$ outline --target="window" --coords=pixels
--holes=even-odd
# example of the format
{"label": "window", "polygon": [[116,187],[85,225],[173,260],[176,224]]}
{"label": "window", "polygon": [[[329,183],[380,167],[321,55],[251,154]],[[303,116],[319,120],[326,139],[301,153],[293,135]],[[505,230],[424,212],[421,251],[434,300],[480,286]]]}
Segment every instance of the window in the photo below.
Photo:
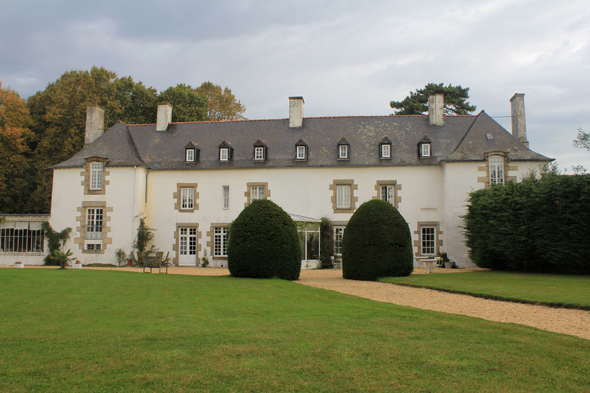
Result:
{"label": "window", "polygon": [[383,144],[382,146],[381,144],[381,158],[391,158],[391,145],[387,144]]}
{"label": "window", "polygon": [[257,160],[263,160],[265,159],[264,154],[264,147],[255,147],[254,152],[254,159]]}
{"label": "window", "polygon": [[41,222],[13,222],[7,221],[0,224],[0,251],[5,252],[17,253],[20,252],[44,252],[44,232],[41,226]]}
{"label": "window", "polygon": [[299,160],[305,160],[306,158],[306,147],[304,146],[297,146],[297,152],[296,159]]}
{"label": "window", "polygon": [[334,227],[334,254],[337,255],[341,255],[342,253],[342,241],[344,229],[344,227]]}
{"label": "window", "polygon": [[424,143],[422,144],[421,145],[421,156],[424,157],[429,157],[431,156],[430,143]]}
{"label": "window", "polygon": [[504,185],[504,158],[501,156],[489,156],[488,160],[489,172],[489,181],[490,185],[495,184],[500,185]]}
{"label": "window", "polygon": [[252,202],[254,200],[261,199],[265,199],[265,187],[263,186],[252,186],[250,194]]}
{"label": "window", "polygon": [[220,148],[220,161],[228,161],[229,159],[229,148]]}
{"label": "window", "polygon": [[214,227],[214,257],[227,257],[227,227]]}
{"label": "window", "polygon": [[85,249],[90,250],[101,250],[102,248],[102,244],[96,243],[94,244],[89,244],[85,245],[88,247]]}
{"label": "window", "polygon": [[339,159],[347,159],[348,157],[348,146],[346,145],[340,145],[339,148]]}
{"label": "window", "polygon": [[87,208],[86,233],[86,240],[102,240],[103,236],[103,208]]}
{"label": "window", "polygon": [[421,227],[421,231],[420,235],[421,255],[436,255],[436,234],[435,236],[436,227],[426,226]]}
{"label": "window", "polygon": [[349,209],[351,206],[350,202],[351,200],[350,196],[351,188],[349,185],[338,185],[337,188],[337,197],[336,208],[340,208]]}
{"label": "window", "polygon": [[194,209],[194,188],[190,187],[192,188],[181,188],[181,209]]}
{"label": "window", "polygon": [[195,153],[194,155],[195,150],[193,149],[186,149],[186,161],[189,162],[194,162],[195,160]]}
{"label": "window", "polygon": [[395,206],[395,186],[391,185],[384,185],[380,187],[380,199],[388,202]]}
{"label": "window", "polygon": [[90,166],[90,170],[91,174],[90,179],[90,190],[101,190],[103,184],[102,180],[103,180],[103,162],[92,162]]}
{"label": "window", "polygon": [[223,209],[229,209],[229,186],[223,186]]}

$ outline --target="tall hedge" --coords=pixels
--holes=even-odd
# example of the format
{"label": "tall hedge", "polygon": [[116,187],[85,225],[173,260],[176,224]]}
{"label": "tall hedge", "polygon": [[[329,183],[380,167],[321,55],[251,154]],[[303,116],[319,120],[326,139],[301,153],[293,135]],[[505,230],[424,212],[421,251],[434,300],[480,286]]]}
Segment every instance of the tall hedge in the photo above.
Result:
{"label": "tall hedge", "polygon": [[347,279],[366,280],[374,280],[379,277],[398,276],[409,276],[413,269],[413,259],[411,234],[407,223],[398,210],[389,203],[381,200],[371,200],[361,205],[352,216],[345,229],[342,244],[342,259],[343,277]]}
{"label": "tall hedge", "polygon": [[499,270],[505,270],[573,274],[590,274],[590,175],[570,176],[549,174],[540,179],[530,178],[518,183],[509,183],[503,186],[497,186],[472,192],[469,196],[467,214],[463,217],[467,245],[470,249],[470,257],[477,266]]}
{"label": "tall hedge", "polygon": [[230,227],[228,245],[228,267],[231,275],[237,277],[264,278],[279,278],[289,280],[297,280],[300,274],[301,266],[301,251],[296,226],[288,214],[271,200],[256,200],[243,210]]}

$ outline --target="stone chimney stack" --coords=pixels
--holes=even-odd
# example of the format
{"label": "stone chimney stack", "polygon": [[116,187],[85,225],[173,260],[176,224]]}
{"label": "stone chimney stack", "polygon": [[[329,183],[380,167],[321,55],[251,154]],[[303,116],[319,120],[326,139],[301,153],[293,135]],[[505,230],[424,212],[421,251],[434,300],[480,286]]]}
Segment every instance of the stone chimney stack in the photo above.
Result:
{"label": "stone chimney stack", "polygon": [[524,94],[520,94],[516,93],[510,100],[511,104],[512,132],[513,136],[517,138],[520,142],[528,148],[529,147],[529,143],[527,139],[526,130],[525,110],[524,105]]}
{"label": "stone chimney stack", "polygon": [[428,105],[430,125],[435,126],[444,126],[444,95],[441,93],[435,93],[437,94],[430,95],[428,101]]}
{"label": "stone chimney stack", "polygon": [[158,104],[157,113],[157,118],[156,131],[167,131],[168,126],[172,119],[172,110],[173,106],[167,102],[163,102]]}
{"label": "stone chimney stack", "polygon": [[104,133],[104,110],[98,106],[87,106],[87,115],[85,133],[85,144],[90,144]]}
{"label": "stone chimney stack", "polygon": [[289,97],[289,128],[295,128],[302,127],[303,123],[303,110],[304,102],[303,97]]}

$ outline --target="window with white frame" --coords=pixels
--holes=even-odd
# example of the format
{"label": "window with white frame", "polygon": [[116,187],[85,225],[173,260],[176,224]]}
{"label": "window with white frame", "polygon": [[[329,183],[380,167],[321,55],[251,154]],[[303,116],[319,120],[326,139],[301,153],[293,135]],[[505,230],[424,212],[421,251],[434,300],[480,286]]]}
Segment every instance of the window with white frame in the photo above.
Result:
{"label": "window with white frame", "polygon": [[432,226],[422,226],[420,231],[420,235],[421,255],[436,255],[436,227]]}
{"label": "window with white frame", "polygon": [[223,209],[229,209],[229,186],[223,186]]}
{"label": "window with white frame", "polygon": [[103,208],[87,208],[86,233],[86,240],[102,240],[103,236]]}
{"label": "window with white frame", "polygon": [[351,186],[349,185],[339,185],[338,184],[337,189],[336,208],[340,208],[347,209],[351,207]]}
{"label": "window with white frame", "polygon": [[103,162],[92,162],[90,166],[90,190],[101,190],[103,185]]}
{"label": "window with white frame", "polygon": [[339,159],[347,159],[348,157],[348,145],[339,145]]}
{"label": "window with white frame", "polygon": [[382,144],[381,147],[381,158],[391,158],[391,145],[387,144]]}
{"label": "window with white frame", "polygon": [[90,244],[86,244],[86,250],[102,250],[102,244],[98,243],[88,243]]}
{"label": "window with white frame", "polygon": [[8,253],[23,253],[36,252],[40,253],[44,251],[44,232],[41,226],[41,222],[32,222],[22,221],[16,222],[6,221],[0,224],[0,251]]}
{"label": "window with white frame", "polygon": [[393,205],[395,205],[395,186],[391,185],[383,185],[381,186],[380,187],[380,199],[388,202],[392,204]]}
{"label": "window with white frame", "polygon": [[186,161],[189,162],[194,162],[195,160],[195,149],[186,149]]}
{"label": "window with white frame", "polygon": [[220,148],[220,161],[228,161],[229,159],[229,148]]}
{"label": "window with white frame", "polygon": [[306,146],[297,146],[297,152],[296,159],[299,160],[305,160],[306,158]]}
{"label": "window with white frame", "polygon": [[214,257],[227,257],[227,239],[228,227],[214,227]]}
{"label": "window with white frame", "polygon": [[421,146],[421,156],[424,157],[430,157],[431,155],[431,144],[429,143],[422,143]]}
{"label": "window with white frame", "polygon": [[265,186],[252,186],[251,189],[250,199],[252,200],[265,199]]}
{"label": "window with white frame", "polygon": [[255,147],[254,150],[254,159],[260,161],[265,159],[264,154],[265,147]]}
{"label": "window with white frame", "polygon": [[501,156],[489,156],[488,160],[489,172],[489,181],[490,185],[495,184],[500,185],[504,185],[504,158]]}
{"label": "window with white frame", "polygon": [[181,188],[181,209],[194,209],[194,188],[190,187],[191,188]]}
{"label": "window with white frame", "polygon": [[341,255],[342,253],[342,243],[343,235],[345,227],[339,227],[335,226],[334,229],[334,254],[337,255]]}

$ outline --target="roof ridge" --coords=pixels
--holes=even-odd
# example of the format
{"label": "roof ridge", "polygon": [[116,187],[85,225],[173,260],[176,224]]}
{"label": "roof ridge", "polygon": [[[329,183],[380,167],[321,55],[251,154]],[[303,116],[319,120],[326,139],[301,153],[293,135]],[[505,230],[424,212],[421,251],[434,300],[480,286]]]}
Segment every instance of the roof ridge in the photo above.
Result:
{"label": "roof ridge", "polygon": [[[458,150],[466,138],[467,136],[471,131],[473,127],[479,119],[480,115],[486,111],[482,110],[476,115],[474,120],[465,133],[453,151],[446,156],[443,160],[447,159]],[[463,116],[465,115],[460,115]]]}
{"label": "roof ridge", "polygon": [[142,159],[138,151],[133,138],[128,127],[126,127],[125,132],[127,140],[131,149],[131,151],[135,158],[141,163],[147,167],[148,167],[144,161]]}

